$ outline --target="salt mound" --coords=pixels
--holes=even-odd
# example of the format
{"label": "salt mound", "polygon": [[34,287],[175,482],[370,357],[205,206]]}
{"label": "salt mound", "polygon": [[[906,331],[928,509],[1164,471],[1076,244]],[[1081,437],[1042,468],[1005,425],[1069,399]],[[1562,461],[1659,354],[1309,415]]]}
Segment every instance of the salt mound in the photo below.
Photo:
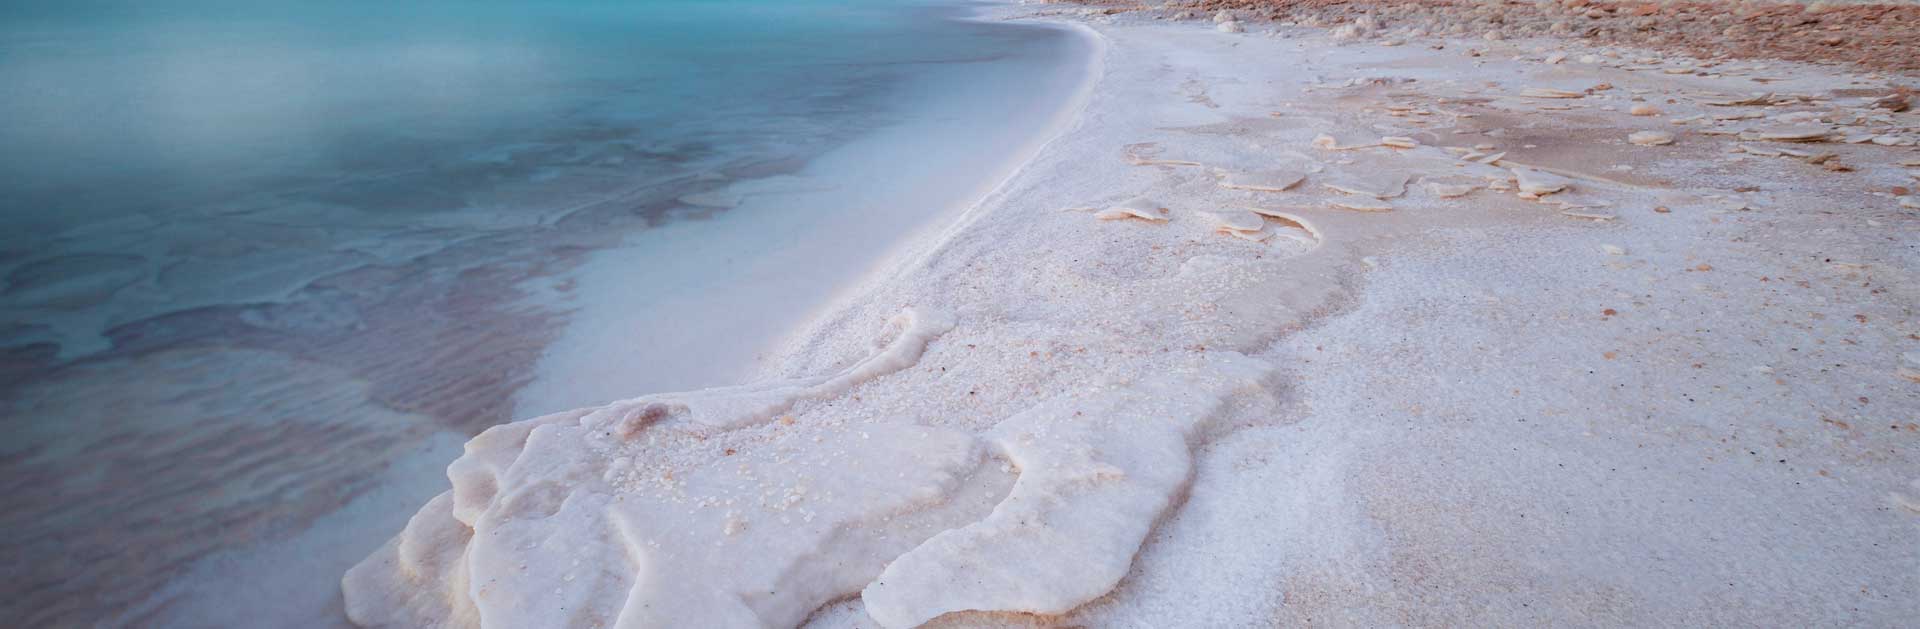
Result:
{"label": "salt mound", "polygon": [[1110,591],[1124,577],[1154,521],[1172,504],[1192,473],[1188,439],[1204,429],[1235,394],[1260,388],[1272,366],[1236,353],[1210,352],[1195,366],[1155,377],[1129,388],[1093,390],[1060,395],[1004,421],[987,436],[991,443],[1022,471],[1010,495],[983,521],[939,534],[894,561],[861,593],[869,615],[886,627],[912,627],[953,611],[992,611],[1055,614],[1067,612]]}

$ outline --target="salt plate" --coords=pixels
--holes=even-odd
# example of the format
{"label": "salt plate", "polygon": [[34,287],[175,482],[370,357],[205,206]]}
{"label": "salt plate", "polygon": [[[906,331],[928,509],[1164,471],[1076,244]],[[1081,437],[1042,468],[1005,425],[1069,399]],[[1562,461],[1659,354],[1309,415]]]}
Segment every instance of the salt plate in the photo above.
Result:
{"label": "salt plate", "polygon": [[1652,116],[1660,113],[1658,109],[1652,106],[1644,104],[1640,104],[1632,106],[1629,110],[1630,115],[1637,116]]}
{"label": "salt plate", "polygon": [[1396,197],[1404,194],[1409,177],[1405,172],[1370,172],[1363,174],[1343,174],[1335,176],[1322,184],[1328,188],[1346,194],[1372,197],[1382,199]]}
{"label": "salt plate", "polygon": [[1155,222],[1162,222],[1170,220],[1164,208],[1157,203],[1144,197],[1137,197],[1096,213],[1095,217],[1102,220],[1117,220],[1129,218],[1137,218]]}
{"label": "salt plate", "polygon": [[1822,126],[1808,126],[1804,127],[1796,127],[1776,128],[1758,131],[1742,135],[1743,139],[1786,142],[1815,142],[1824,140],[1832,134],[1832,129]]}
{"label": "salt plate", "polygon": [[1582,209],[1570,209],[1561,212],[1561,214],[1568,217],[1600,221],[1614,220],[1618,217],[1611,213],[1602,212]]}
{"label": "salt plate", "polygon": [[1418,147],[1419,143],[1412,138],[1399,136],[1389,136],[1381,138],[1380,145],[1395,148],[1410,149]]}
{"label": "salt plate", "polygon": [[1215,233],[1255,242],[1263,242],[1269,239],[1273,234],[1263,229],[1255,230],[1240,230],[1221,228],[1215,230]]}
{"label": "salt plate", "polygon": [[1583,98],[1587,95],[1583,92],[1577,92],[1548,88],[1525,88],[1519,94],[1524,97],[1534,98],[1567,99]]}
{"label": "salt plate", "polygon": [[1383,212],[1392,210],[1392,206],[1384,201],[1355,197],[1346,197],[1332,200],[1329,202],[1333,207],[1350,210],[1372,212]]}
{"label": "salt plate", "polygon": [[1323,238],[1318,228],[1306,219],[1292,213],[1269,208],[1253,207],[1248,210],[1268,218],[1278,224],[1280,228],[1276,234],[1309,244],[1318,244]]}
{"label": "salt plate", "polygon": [[1749,98],[1723,101],[1709,101],[1704,104],[1714,106],[1765,106],[1774,104],[1773,93],[1770,92]]}
{"label": "salt plate", "polygon": [[1531,168],[1514,168],[1510,169],[1515,175],[1518,188],[1520,192],[1540,195],[1552,194],[1566,190],[1571,185],[1571,180],[1551,173]]}
{"label": "salt plate", "polygon": [[1672,144],[1676,138],[1673,133],[1654,131],[1641,131],[1632,133],[1628,137],[1628,141],[1632,144],[1644,146],[1654,146]]}
{"label": "salt plate", "polygon": [[1126,145],[1124,153],[1130,164],[1144,166],[1148,165],[1161,166],[1201,166],[1199,162],[1184,160],[1158,159],[1157,156],[1165,150],[1153,141]]}
{"label": "salt plate", "polygon": [[1340,146],[1337,141],[1333,136],[1326,134],[1320,134],[1313,140],[1312,144],[1316,149],[1339,151],[1353,150],[1378,146],[1380,144],[1366,144],[1360,145]]}
{"label": "salt plate", "polygon": [[1218,228],[1233,231],[1258,231],[1264,229],[1265,222],[1260,215],[1248,210],[1235,209],[1201,211],[1197,213]]}
{"label": "salt plate", "polygon": [[1469,184],[1449,184],[1437,182],[1432,182],[1427,185],[1429,192],[1440,198],[1455,198],[1465,196],[1478,189],[1479,185]]}
{"label": "salt plate", "polygon": [[1223,188],[1269,192],[1278,192],[1288,190],[1296,186],[1305,178],[1305,174],[1296,170],[1269,170],[1252,172],[1227,174],[1219,183]]}

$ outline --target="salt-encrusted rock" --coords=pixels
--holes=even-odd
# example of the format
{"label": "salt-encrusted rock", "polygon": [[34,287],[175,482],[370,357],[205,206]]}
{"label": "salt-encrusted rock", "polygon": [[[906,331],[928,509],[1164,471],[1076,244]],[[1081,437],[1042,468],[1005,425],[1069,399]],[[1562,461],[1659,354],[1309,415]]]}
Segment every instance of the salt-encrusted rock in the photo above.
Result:
{"label": "salt-encrusted rock", "polygon": [[1911,209],[1920,209],[1920,197],[1910,196],[1902,196],[1897,198],[1897,202],[1901,207]]}
{"label": "salt-encrusted rock", "polygon": [[1130,218],[1136,218],[1156,222],[1163,222],[1169,220],[1165,209],[1155,201],[1142,197],[1137,197],[1095,213],[1095,217],[1102,220],[1118,220]]}
{"label": "salt-encrusted rock", "polygon": [[1235,21],[1217,23],[1216,30],[1225,33],[1243,33],[1244,29],[1240,22]]}
{"label": "salt-encrusted rock", "polygon": [[1410,149],[1418,147],[1419,143],[1412,138],[1401,136],[1385,136],[1380,142],[1381,145],[1395,148]]}
{"label": "salt-encrusted rock", "polygon": [[1674,134],[1660,131],[1642,131],[1633,133],[1628,136],[1628,141],[1632,144],[1644,146],[1655,146],[1671,144],[1676,140]]}
{"label": "salt-encrusted rock", "polygon": [[1298,185],[1306,177],[1303,172],[1295,170],[1268,170],[1251,172],[1227,174],[1220,182],[1220,186],[1231,189],[1270,192],[1279,192],[1288,190]]}
{"label": "salt-encrusted rock", "polygon": [[1233,12],[1226,10],[1220,10],[1214,14],[1213,21],[1217,23],[1224,23],[1236,21],[1236,17]]}
{"label": "salt-encrusted rock", "polygon": [[1532,168],[1512,168],[1519,192],[1542,196],[1567,190],[1571,185],[1571,180],[1551,173]]}
{"label": "salt-encrusted rock", "polygon": [[1630,115],[1637,116],[1651,116],[1660,114],[1660,110],[1650,105],[1642,104],[1638,104],[1631,107],[1629,110]]}

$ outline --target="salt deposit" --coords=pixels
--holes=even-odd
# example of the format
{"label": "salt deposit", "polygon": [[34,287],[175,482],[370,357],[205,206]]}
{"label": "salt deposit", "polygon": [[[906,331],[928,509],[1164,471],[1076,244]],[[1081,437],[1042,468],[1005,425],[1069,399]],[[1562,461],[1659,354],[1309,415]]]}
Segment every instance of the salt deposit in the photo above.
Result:
{"label": "salt deposit", "polygon": [[[1885,233],[1915,220],[1854,178],[1873,174],[1727,173],[1720,162],[1735,137],[1696,135],[1651,166],[1618,141],[1557,144],[1567,137],[1623,138],[1632,120],[1468,93],[1489,82],[1658,86],[1711,78],[1531,61],[1509,43],[1476,44],[1499,55],[1420,47],[1320,46],[1327,34],[1223,38],[1209,27],[1122,13],[1097,28],[1110,41],[1105,75],[1075,133],[1063,135],[951,228],[912,247],[790,345],[762,385],[645,398],[501,427],[477,439],[452,474],[456,490],[428,506],[396,543],[349,576],[347,602],[354,617],[407,625],[968,626],[1131,626],[1660,624],[1684,617],[1706,624],[1897,624],[1917,611],[1909,500],[1915,462],[1897,411],[1920,403],[1899,359],[1912,292],[1898,281],[1913,263]],[[1476,115],[1440,117],[1418,133],[1400,130],[1410,119],[1302,85],[1301,73],[1347,76],[1359,65],[1408,77],[1393,98],[1436,110],[1474,97]],[[1328,171],[1285,194],[1251,195],[1191,165],[1259,169],[1311,144]],[[1162,227],[1100,223],[1058,208],[1121,198],[1120,218],[1176,219]],[[1395,152],[1335,141],[1386,133],[1442,140]],[[897,315],[905,308],[953,313],[937,334]],[[672,400],[711,399],[712,417],[749,419],[706,424]],[[1460,179],[1518,193],[1446,198]],[[1484,144],[1507,152],[1462,160],[1439,147]],[[1819,212],[1837,198],[1863,209],[1855,222]],[[1817,86],[1845,85],[1816,71],[1775,69]],[[1224,212],[1256,198],[1289,208]],[[1273,234],[1257,245],[1210,235]],[[1859,154],[1857,163],[1892,163],[1889,153]],[[1404,194],[1417,179],[1433,194]]]}

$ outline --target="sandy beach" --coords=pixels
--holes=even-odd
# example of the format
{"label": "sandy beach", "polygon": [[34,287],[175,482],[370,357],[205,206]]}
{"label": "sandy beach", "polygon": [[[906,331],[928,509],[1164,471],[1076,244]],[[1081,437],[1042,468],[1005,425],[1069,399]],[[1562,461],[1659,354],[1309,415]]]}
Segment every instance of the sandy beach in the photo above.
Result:
{"label": "sandy beach", "polygon": [[638,397],[494,427],[467,444],[444,492],[342,581],[349,618],[377,627],[981,627],[1532,626],[1901,626],[1920,616],[1920,203],[1920,115],[1907,100],[1912,68],[1839,56],[1899,52],[1898,44],[1707,47],[1702,36],[1655,40],[1553,27],[1562,20],[1633,21],[1638,5],[1551,3],[1554,16],[1471,17],[1448,29],[1380,3],[1308,2],[1308,17],[1242,6],[992,6],[989,18],[1065,24],[1099,50],[1082,92],[1027,161],[974,204],[902,244],[760,362],[762,371],[738,385]]}

